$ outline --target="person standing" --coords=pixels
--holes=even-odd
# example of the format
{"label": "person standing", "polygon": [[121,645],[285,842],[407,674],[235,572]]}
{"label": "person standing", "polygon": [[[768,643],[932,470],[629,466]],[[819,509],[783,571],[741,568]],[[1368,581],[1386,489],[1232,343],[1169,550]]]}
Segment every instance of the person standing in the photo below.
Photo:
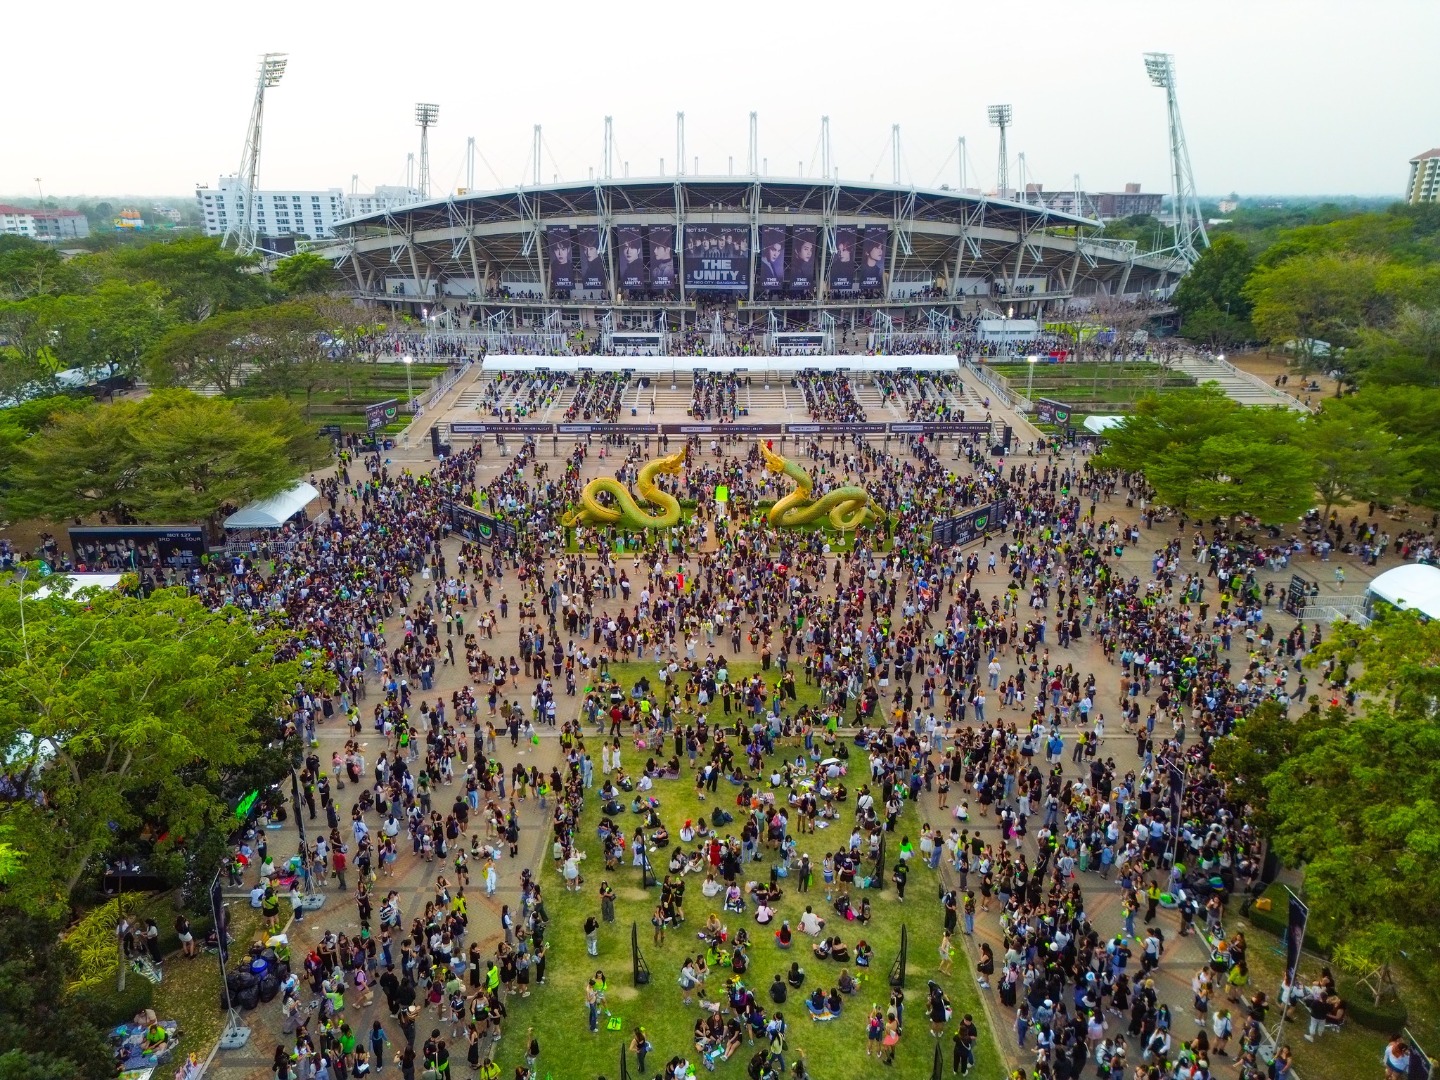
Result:
{"label": "person standing", "polygon": [[643,1075],[645,1071],[646,1056],[651,1048],[649,1041],[642,1028],[638,1026],[634,1030],[630,1044],[630,1048],[636,1056],[638,1071]]}
{"label": "person standing", "polygon": [[950,933],[948,929],[942,933],[942,938],[938,948],[939,960],[938,970],[940,974],[947,976],[951,975],[953,946]]}
{"label": "person standing", "polygon": [[587,917],[584,926],[587,954],[592,957],[598,956],[598,931],[600,924],[597,918],[592,914]]}
{"label": "person standing", "polygon": [[978,1030],[971,1014],[967,1013],[962,1018],[953,1039],[952,1071],[964,1077],[975,1065],[974,1047],[978,1037]]}
{"label": "person standing", "polygon": [[585,1000],[589,1032],[595,1035],[598,1031],[598,994],[595,982],[593,978],[588,981],[585,993]]}

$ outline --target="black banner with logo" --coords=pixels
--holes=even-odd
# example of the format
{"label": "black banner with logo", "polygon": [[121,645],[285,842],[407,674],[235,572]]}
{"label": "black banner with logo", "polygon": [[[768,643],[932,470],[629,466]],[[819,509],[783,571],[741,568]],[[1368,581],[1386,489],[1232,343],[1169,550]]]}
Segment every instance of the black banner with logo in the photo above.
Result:
{"label": "black banner with logo", "polygon": [[747,291],[749,287],[750,261],[750,231],[747,226],[686,224],[684,228],[684,267],[686,288],[696,290]]}
{"label": "black banner with logo", "polygon": [[675,249],[675,231],[673,226],[651,226],[649,230],[649,283],[656,288],[673,288],[676,282]]}
{"label": "black banner with logo", "polygon": [[625,226],[616,228],[617,247],[617,280],[623,289],[638,289],[646,287],[647,279],[643,247],[640,228],[633,226]]}
{"label": "black banner with logo", "polygon": [[366,418],[367,430],[372,432],[394,421],[398,414],[398,399],[389,399],[389,400],[366,407]]}
{"label": "black banner with logo", "polygon": [[562,436],[595,435],[655,435],[659,433],[659,424],[597,423],[562,423],[554,425],[556,434]]}
{"label": "black banner with logo", "polygon": [[889,425],[890,433],[896,435],[911,435],[920,434],[925,435],[954,434],[972,438],[987,437],[993,433],[993,426],[991,422],[980,422],[940,421],[938,422],[896,422]]}
{"label": "black banner with logo", "polygon": [[506,549],[514,549],[518,544],[518,533],[513,525],[459,503],[447,503],[452,528],[464,538],[485,545],[495,544]]}
{"label": "black banner with logo", "polygon": [[455,435],[515,435],[519,436],[536,435],[549,435],[554,433],[554,425],[547,423],[460,422],[450,423],[450,434]]}
{"label": "black banner with logo", "polygon": [[599,229],[586,227],[576,231],[580,259],[579,286],[585,289],[604,289],[606,282],[606,271],[604,254],[601,249]]}
{"label": "black banner with logo", "polygon": [[860,239],[859,252],[857,259],[857,286],[862,289],[879,289],[883,287],[888,230],[882,226],[865,228]]}
{"label": "black banner with logo", "polygon": [[694,435],[739,435],[748,436],[777,435],[782,433],[784,425],[778,422],[771,423],[750,423],[746,424],[670,423],[660,425],[660,433],[667,435],[689,436]]}
{"label": "black banner with logo", "polygon": [[888,425],[884,423],[790,423],[785,425],[786,434],[797,436],[804,435],[882,435],[887,433]]}
{"label": "black banner with logo", "polygon": [[767,290],[778,290],[783,287],[786,278],[785,239],[785,228],[781,226],[763,226],[760,230],[760,254],[757,271],[757,284],[759,288]]}
{"label": "black banner with logo", "polygon": [[574,230],[565,228],[552,228],[547,233],[547,243],[549,254],[550,289],[569,289],[575,288],[576,246]]}
{"label": "black banner with logo", "polygon": [[963,514],[936,522],[932,527],[932,542],[938,546],[962,546],[983,537],[988,530],[1003,527],[1012,510],[1012,504],[1008,501],[1000,501],[972,509]]}
{"label": "black banner with logo", "polygon": [[797,226],[792,231],[791,253],[786,275],[786,284],[789,291],[799,293],[808,292],[814,288],[818,275],[818,230],[811,226]]}
{"label": "black banner with logo", "polygon": [[835,242],[835,251],[831,254],[828,269],[829,286],[832,291],[847,292],[855,288],[856,255],[857,247],[857,229],[852,226],[839,226],[834,230]]}
{"label": "black banner with logo", "polygon": [[1036,421],[1042,423],[1049,423],[1061,426],[1068,424],[1072,411],[1071,406],[1051,399],[1037,398],[1034,402],[1036,410]]}

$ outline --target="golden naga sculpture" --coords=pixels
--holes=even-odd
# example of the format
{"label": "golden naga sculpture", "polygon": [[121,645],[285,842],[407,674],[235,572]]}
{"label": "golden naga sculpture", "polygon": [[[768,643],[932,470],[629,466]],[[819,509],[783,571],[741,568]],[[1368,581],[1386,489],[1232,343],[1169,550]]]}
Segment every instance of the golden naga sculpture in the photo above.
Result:
{"label": "golden naga sculpture", "polygon": [[[682,472],[686,454],[683,450],[648,462],[640,469],[635,485],[639,501],[662,509],[657,513],[647,513],[621,482],[611,477],[598,478],[587,483],[581,493],[581,508],[563,515],[560,523],[565,526],[585,525],[597,527],[608,526],[629,529],[655,529],[672,527],[680,522],[680,507],[677,499],[659,488],[653,479],[659,473],[676,474]],[[602,504],[597,497],[603,492],[608,493],[616,505]]]}
{"label": "golden naga sculpture", "polygon": [[860,486],[843,486],[827,492],[816,501],[811,498],[813,485],[810,476],[797,464],[788,460],[762,442],[758,444],[768,470],[773,473],[784,474],[796,482],[797,488],[776,502],[767,515],[768,522],[774,527],[793,527],[806,525],[826,516],[834,528],[841,531],[853,531],[868,522],[883,523],[887,517],[886,511]]}

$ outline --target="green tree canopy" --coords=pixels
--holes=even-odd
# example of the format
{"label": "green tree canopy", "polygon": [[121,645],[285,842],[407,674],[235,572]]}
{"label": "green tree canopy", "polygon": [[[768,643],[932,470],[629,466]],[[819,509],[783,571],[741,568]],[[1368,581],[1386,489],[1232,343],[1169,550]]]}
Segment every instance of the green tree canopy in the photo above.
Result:
{"label": "green tree canopy", "polygon": [[183,391],[160,391],[140,401],[125,401],[55,416],[50,424],[16,447],[14,458],[0,475],[0,494],[10,516],[55,521],[107,512],[117,520],[146,522],[211,521],[225,504],[238,505],[277,494],[310,468],[324,461],[328,449],[292,406],[280,401],[242,404]]}
{"label": "green tree canopy", "polygon": [[119,249],[90,259],[103,273],[119,276],[134,283],[150,282],[159,287],[176,317],[185,322],[198,322],[220,312],[235,311],[263,304],[270,298],[270,288],[265,278],[256,272],[257,260],[223,249],[216,238],[188,236]]}
{"label": "green tree canopy", "polygon": [[1221,233],[1215,238],[1181,282],[1174,295],[1174,302],[1182,318],[1182,332],[1189,338],[1227,344],[1240,341],[1250,336],[1249,319],[1252,305],[1243,288],[1253,269],[1254,261],[1245,243],[1237,237]]}
{"label": "green tree canopy", "polygon": [[1303,444],[1310,455],[1315,475],[1315,487],[1326,515],[1338,503],[1374,501],[1388,503],[1408,493],[1418,479],[1418,473],[1410,467],[1407,449],[1400,438],[1385,427],[1383,421],[1355,398],[1327,400],[1319,414],[1306,422]]}
{"label": "green tree canopy", "polygon": [[260,630],[247,615],[231,607],[215,613],[180,589],[160,590],[147,599],[93,589],[85,599],[64,599],[57,590],[37,597],[32,578],[21,630],[19,587],[0,585],[0,748],[12,783],[44,793],[44,799],[16,800],[6,810],[15,846],[27,854],[26,871],[8,885],[7,898],[37,915],[63,912],[93,856],[103,853],[116,837],[151,822],[175,842],[192,839],[224,819],[230,809],[222,795],[227,774],[246,767],[278,733],[274,720],[301,675],[298,662],[275,659],[281,632]]}
{"label": "green tree canopy", "polygon": [[336,284],[338,280],[331,261],[313,252],[300,252],[278,261],[271,274],[272,283],[290,297],[294,297],[325,292]]}
{"label": "green tree canopy", "polygon": [[1372,307],[1376,301],[1381,265],[1375,258],[1326,254],[1302,254],[1273,265],[1261,265],[1249,279],[1243,291],[1253,304],[1252,321],[1263,338],[1279,346],[1294,342],[1296,354],[1305,365],[1312,365],[1319,353],[1316,343],[1322,341],[1332,347],[1328,363],[1337,363],[1335,350],[1353,344],[1368,318],[1373,318]]}

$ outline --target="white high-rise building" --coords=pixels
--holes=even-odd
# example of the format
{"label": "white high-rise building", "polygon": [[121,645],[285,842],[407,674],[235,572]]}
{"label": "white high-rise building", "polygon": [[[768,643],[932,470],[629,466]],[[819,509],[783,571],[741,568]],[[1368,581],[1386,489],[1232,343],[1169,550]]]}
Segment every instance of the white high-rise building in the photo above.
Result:
{"label": "white high-rise building", "polygon": [[371,193],[352,193],[345,198],[345,217],[350,218],[366,216],[415,204],[421,201],[421,195],[418,189],[399,185],[380,185]]}
{"label": "white high-rise building", "polygon": [[1416,205],[1440,202],[1440,148],[1434,148],[1419,154],[1410,160],[1410,172],[1406,192],[1406,201],[1412,205]]}
{"label": "white high-rise building", "polygon": [[[255,193],[256,204],[254,221],[257,235],[269,237],[309,237],[315,239],[332,237],[334,223],[345,217],[344,193],[339,187],[322,190],[294,191],[259,191]],[[229,228],[238,224],[244,201],[242,181],[236,176],[222,176],[215,188],[200,186],[195,193],[206,236],[223,236]]]}

